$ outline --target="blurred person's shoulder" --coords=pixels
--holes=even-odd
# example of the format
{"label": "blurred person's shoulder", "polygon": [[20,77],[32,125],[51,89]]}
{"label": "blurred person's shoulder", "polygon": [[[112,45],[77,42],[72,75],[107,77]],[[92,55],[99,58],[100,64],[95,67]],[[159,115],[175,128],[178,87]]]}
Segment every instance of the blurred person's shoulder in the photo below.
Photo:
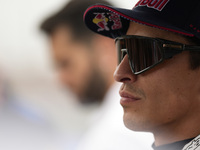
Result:
{"label": "blurred person's shoulder", "polygon": [[11,98],[9,95],[9,99],[5,99],[1,105],[0,110],[0,140],[5,142],[0,142],[0,148],[3,149],[18,149],[18,148],[22,150],[28,149],[30,150],[35,149],[42,150],[46,150],[51,147],[54,149],[53,147],[59,146],[55,141],[56,133],[53,129],[51,125],[48,121],[29,105],[21,103],[17,101],[17,97],[12,96]]}

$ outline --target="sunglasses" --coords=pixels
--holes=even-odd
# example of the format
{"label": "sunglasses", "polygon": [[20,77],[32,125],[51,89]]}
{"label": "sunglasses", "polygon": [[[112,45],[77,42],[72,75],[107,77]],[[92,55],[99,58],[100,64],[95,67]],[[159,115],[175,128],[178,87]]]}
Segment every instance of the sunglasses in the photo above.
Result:
{"label": "sunglasses", "polygon": [[166,59],[170,59],[171,58],[175,55],[180,53],[183,51],[199,51],[200,53],[200,46],[184,45],[184,44],[166,40],[157,38],[144,37],[142,36],[127,35],[125,36],[119,37],[115,39],[116,46],[118,55],[118,63],[119,65],[125,56],[127,54],[130,66],[133,73],[137,75],[138,74],[142,73],[152,68],[162,62]]}

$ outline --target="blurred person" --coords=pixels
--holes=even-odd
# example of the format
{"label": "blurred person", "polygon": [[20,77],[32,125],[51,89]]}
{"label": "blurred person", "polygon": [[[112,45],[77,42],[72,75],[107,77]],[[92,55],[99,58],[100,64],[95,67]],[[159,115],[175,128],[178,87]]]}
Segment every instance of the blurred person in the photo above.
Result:
{"label": "blurred person", "polygon": [[[125,9],[104,5],[96,4],[87,9],[84,15],[85,22],[90,29],[99,34],[115,39],[116,46],[119,58],[119,64],[114,74],[115,80],[123,84],[119,90],[121,98],[120,102],[124,110],[124,122],[126,127],[134,131],[139,131],[152,132],[155,139],[153,146],[153,150],[200,150],[200,127],[199,123],[200,117],[200,31],[200,0],[195,0],[191,1],[185,0],[139,0],[137,4],[131,9]],[[118,28],[112,28],[114,21],[110,20],[107,22],[107,26],[100,30],[98,24],[92,20],[96,19],[96,14],[104,15],[104,21],[114,15],[119,24]]]}
{"label": "blurred person", "polygon": [[14,150],[12,149],[21,150],[63,150],[65,149],[61,142],[60,143],[61,138],[57,132],[52,126],[52,125],[45,116],[45,115],[29,104],[25,102],[18,94],[13,91],[12,86],[7,77],[5,77],[1,71],[0,84],[0,140],[0,149],[7,150]]}
{"label": "blurred person", "polygon": [[[82,19],[85,9],[95,3],[100,3],[109,4],[108,2],[101,0],[72,0],[60,10],[45,20],[41,25],[41,29],[48,35],[51,47],[52,47],[52,53],[60,79],[63,84],[71,89],[71,91],[77,95],[81,104],[86,107],[87,105],[98,104],[99,106],[95,111],[91,112],[93,115],[93,122],[81,141],[77,146],[77,150],[117,150],[126,149],[145,150],[150,147],[153,140],[150,134],[138,133],[127,130],[124,126],[121,117],[122,119],[123,112],[118,103],[119,97],[116,90],[119,88],[119,84],[115,83],[113,77],[113,73],[116,67],[117,61],[116,62],[117,54],[113,53],[115,46],[113,40],[96,34],[87,29]],[[93,21],[97,23],[100,30],[107,26],[106,25],[103,15],[96,14],[96,17]]]}

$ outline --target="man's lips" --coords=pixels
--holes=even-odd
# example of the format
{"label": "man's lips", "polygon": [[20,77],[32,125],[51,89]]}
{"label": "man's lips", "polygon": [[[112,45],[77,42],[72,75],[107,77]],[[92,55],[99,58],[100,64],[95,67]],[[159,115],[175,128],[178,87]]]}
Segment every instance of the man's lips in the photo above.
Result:
{"label": "man's lips", "polygon": [[121,95],[121,100],[120,101],[121,105],[125,105],[126,104],[135,102],[141,99],[141,98],[134,96],[134,95],[124,91],[119,91],[120,97]]}

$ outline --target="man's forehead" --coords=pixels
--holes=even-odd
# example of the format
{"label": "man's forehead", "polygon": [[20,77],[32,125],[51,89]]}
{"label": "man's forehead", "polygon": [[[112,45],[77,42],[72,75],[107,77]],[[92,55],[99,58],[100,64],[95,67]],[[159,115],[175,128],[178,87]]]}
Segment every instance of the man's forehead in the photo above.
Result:
{"label": "man's forehead", "polygon": [[168,31],[167,31],[160,29],[148,26],[133,22],[130,22],[130,25],[127,32],[127,35],[136,35],[149,37],[156,38],[160,38],[172,41],[179,42],[185,44],[189,44],[185,37],[181,35]]}

